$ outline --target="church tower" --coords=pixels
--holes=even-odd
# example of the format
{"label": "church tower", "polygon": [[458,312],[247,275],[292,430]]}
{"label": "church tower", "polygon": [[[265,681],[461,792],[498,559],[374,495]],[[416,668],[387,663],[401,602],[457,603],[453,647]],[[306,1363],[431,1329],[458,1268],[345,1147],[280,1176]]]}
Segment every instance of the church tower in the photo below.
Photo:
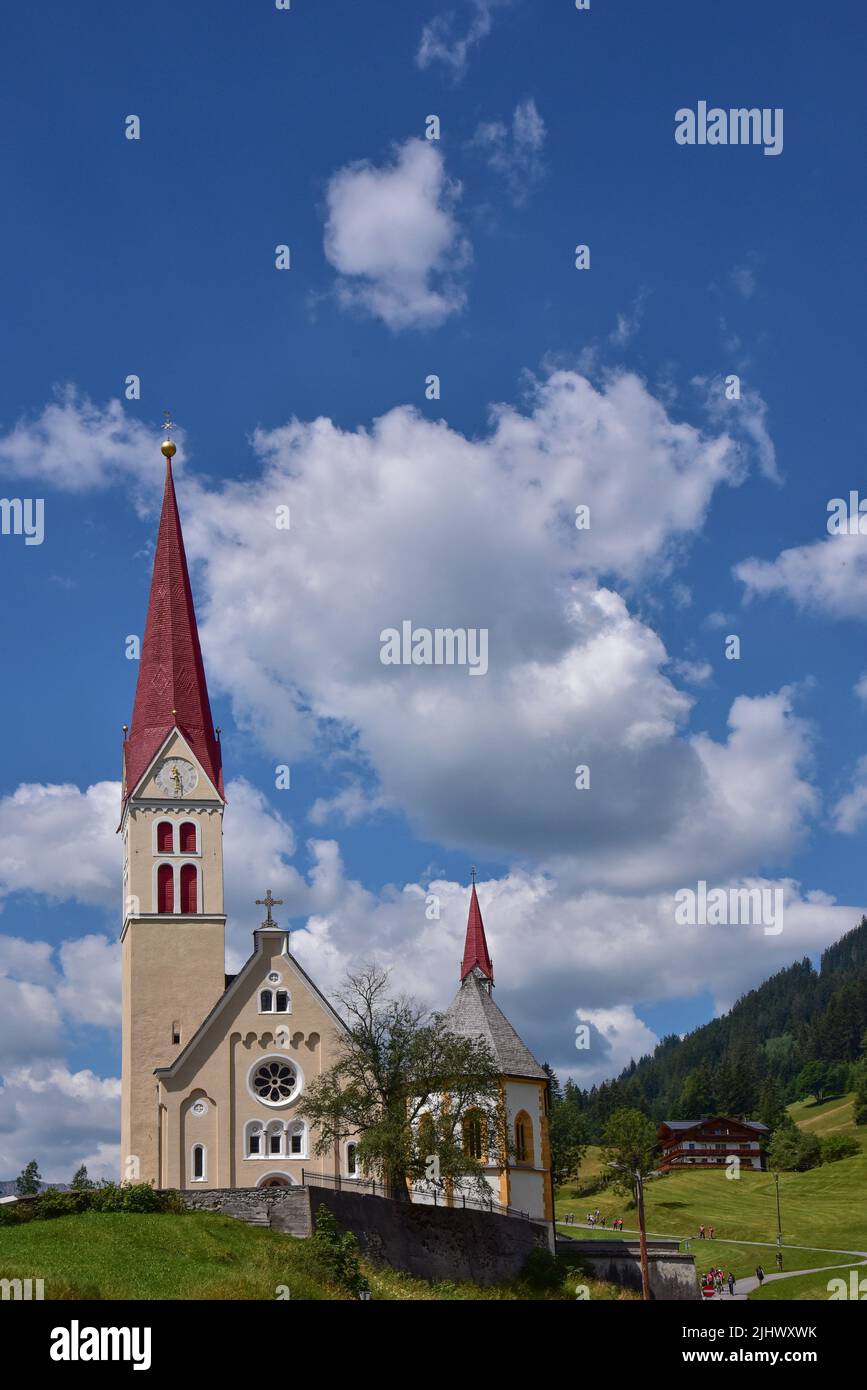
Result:
{"label": "church tower", "polygon": [[161,447],[166,460],[166,478],[131,727],[124,730],[122,812],[119,829],[123,842],[122,1006],[122,1178],[158,1183],[160,1174],[158,1092],[155,1068],[171,1065],[225,990],[222,824],[224,798],[220,747],[213,725],[172,473],[175,446],[168,437]]}

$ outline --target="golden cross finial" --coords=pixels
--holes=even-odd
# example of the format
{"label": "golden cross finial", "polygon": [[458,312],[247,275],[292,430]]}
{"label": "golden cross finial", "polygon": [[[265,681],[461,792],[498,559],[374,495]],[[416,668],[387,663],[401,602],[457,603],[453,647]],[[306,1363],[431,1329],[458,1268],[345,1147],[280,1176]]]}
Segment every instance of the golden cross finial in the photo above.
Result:
{"label": "golden cross finial", "polygon": [[167,438],[170,438],[173,430],[176,427],[172,419],[172,413],[169,409],[164,412],[164,431]]}
{"label": "golden cross finial", "polygon": [[473,885],[475,885],[476,879],[476,875],[477,871],[475,866],[471,866],[471,876]]}

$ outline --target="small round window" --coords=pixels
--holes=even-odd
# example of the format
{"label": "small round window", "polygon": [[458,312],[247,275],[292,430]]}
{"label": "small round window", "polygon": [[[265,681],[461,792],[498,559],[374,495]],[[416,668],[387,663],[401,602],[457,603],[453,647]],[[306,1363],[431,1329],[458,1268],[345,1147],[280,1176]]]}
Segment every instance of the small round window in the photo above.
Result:
{"label": "small round window", "polygon": [[275,1059],[264,1063],[257,1067],[253,1073],[251,1080],[252,1090],[263,1103],[275,1105],[284,1104],[292,1098],[297,1086],[297,1074],[293,1065],[287,1061]]}

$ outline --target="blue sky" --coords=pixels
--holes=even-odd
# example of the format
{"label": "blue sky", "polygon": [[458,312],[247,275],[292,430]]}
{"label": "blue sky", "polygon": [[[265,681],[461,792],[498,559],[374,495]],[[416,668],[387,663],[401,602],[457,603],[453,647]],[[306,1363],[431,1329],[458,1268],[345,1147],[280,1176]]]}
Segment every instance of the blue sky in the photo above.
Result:
{"label": "blue sky", "polygon": [[[115,782],[137,674],[123,640],[143,627],[161,475],[157,428],[168,406],[181,426],[178,483],[213,700],[231,787],[225,827],[233,960],[244,958],[265,879],[286,899],[299,956],[327,988],[349,962],[372,955],[394,967],[399,984],[445,1006],[455,986],[470,864],[476,862],[500,1000],[537,1054],[586,1082],[613,1072],[663,1033],[693,1027],[793,958],[816,954],[857,920],[866,898],[860,849],[867,796],[863,622],[867,595],[860,539],[827,536],[827,503],[862,484],[864,14],[796,4],[665,5],[474,0],[230,6],[69,7],[52,1],[7,19],[0,170],[11,213],[0,228],[5,283],[0,391],[0,491],[45,500],[45,543],[0,536],[4,645],[0,977],[9,1037],[0,1030],[0,1168],[7,1177],[62,1114],[62,1167],[76,1155],[111,1170],[118,1073],[116,911],[120,890],[111,820]],[[788,884],[784,932],[674,937],[670,895],[697,880]],[[491,672],[481,681],[430,668],[390,674],[378,661],[380,627],[403,620],[491,630]],[[678,146],[673,113],[698,104],[784,110],[784,148]],[[263,520],[281,499],[293,504],[287,542]],[[594,1025],[589,1058],[571,1045],[576,1017]],[[582,501],[597,507],[589,534],[576,533],[569,516]],[[564,790],[578,761],[592,766],[592,791]],[[51,1068],[52,1103],[34,1089],[33,1067]],[[44,1008],[54,1020],[37,1046],[25,1042]],[[292,791],[275,790],[274,765],[292,765]],[[740,376],[741,402],[725,402],[722,380]],[[426,892],[441,896],[441,919],[424,919]],[[741,636],[741,660],[723,658],[726,634]],[[573,268],[577,243],[591,246],[591,270]],[[128,374],[141,376],[141,400],[123,399]],[[276,245],[291,246],[291,271],[275,269]],[[428,374],[441,376],[441,400],[424,398]],[[441,140],[424,140],[428,115],[440,117]],[[124,138],[128,115],[140,117],[141,139]]]}

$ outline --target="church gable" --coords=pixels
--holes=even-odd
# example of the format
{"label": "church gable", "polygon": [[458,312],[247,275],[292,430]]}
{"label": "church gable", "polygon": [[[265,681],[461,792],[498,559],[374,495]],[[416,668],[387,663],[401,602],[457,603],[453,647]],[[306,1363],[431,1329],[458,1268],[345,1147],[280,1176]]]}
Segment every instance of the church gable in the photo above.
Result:
{"label": "church gable", "polygon": [[257,948],[171,1066],[157,1072],[170,1090],[187,1088],[225,1044],[232,1042],[247,1050],[268,1047],[298,1056],[305,1074],[309,1066],[303,1059],[317,1052],[324,1039],[333,1040],[346,1026],[289,952],[286,931],[256,931]]}
{"label": "church gable", "polygon": [[132,797],[170,803],[176,797],[219,803],[223,802],[219,792],[189,743],[178,729],[173,729],[156,752],[142,774],[137,786],[127,789]]}

